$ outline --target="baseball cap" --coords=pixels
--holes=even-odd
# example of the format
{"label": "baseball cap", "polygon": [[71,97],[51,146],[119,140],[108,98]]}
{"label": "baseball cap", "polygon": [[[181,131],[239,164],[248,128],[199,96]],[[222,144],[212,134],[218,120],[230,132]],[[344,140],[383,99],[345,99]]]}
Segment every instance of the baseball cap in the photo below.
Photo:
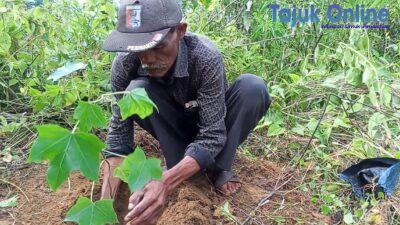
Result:
{"label": "baseball cap", "polygon": [[120,7],[118,15],[118,27],[108,37],[103,46],[104,50],[112,52],[138,52],[147,50],[152,48],[162,41],[172,27],[179,25],[182,20],[182,11],[176,0],[122,0],[120,3]]}

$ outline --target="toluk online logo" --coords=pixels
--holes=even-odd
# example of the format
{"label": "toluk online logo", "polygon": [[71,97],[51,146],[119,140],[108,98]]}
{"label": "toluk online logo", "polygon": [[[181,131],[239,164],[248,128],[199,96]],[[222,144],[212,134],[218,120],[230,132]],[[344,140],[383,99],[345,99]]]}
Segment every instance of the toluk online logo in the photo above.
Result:
{"label": "toluk online logo", "polygon": [[273,23],[278,21],[285,23],[289,23],[290,21],[292,27],[296,26],[297,22],[303,23],[312,22],[319,23],[323,15],[327,15],[326,16],[329,22],[336,23],[360,22],[363,23],[387,23],[389,20],[389,10],[386,8],[377,9],[375,8],[365,8],[364,5],[356,5],[355,8],[343,8],[338,4],[333,4],[329,5],[325,13],[326,14],[322,14],[320,8],[316,8],[313,4],[308,8],[298,8],[294,4],[292,8],[280,8],[278,4],[273,4],[269,7],[272,9],[272,13]]}

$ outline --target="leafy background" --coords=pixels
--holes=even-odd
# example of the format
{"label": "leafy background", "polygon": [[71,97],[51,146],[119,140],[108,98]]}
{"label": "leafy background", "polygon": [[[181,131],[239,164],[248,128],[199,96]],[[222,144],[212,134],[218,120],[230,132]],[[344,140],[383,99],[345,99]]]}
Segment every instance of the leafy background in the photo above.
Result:
{"label": "leafy background", "polygon": [[[399,157],[400,115],[400,54],[399,27],[400,1],[379,0],[369,2],[355,1],[339,2],[344,8],[353,8],[357,4],[363,4],[367,7],[387,7],[390,11],[390,29],[321,29],[320,24],[299,24],[295,27],[285,24],[272,22],[272,15],[269,5],[278,2],[255,0],[204,0],[198,1],[183,1],[183,6],[190,31],[203,34],[215,41],[224,55],[230,83],[243,73],[253,73],[264,78],[273,97],[273,105],[256,129],[255,137],[261,150],[255,151],[243,144],[244,152],[251,158],[261,157],[294,165],[300,160],[300,166],[312,168],[311,180],[298,187],[305,191],[312,190],[315,202],[322,200],[321,212],[327,215],[344,214],[345,223],[358,222],[362,223],[371,217],[380,199],[368,202],[353,199],[341,190],[349,187],[339,179],[338,173],[351,164],[365,158],[381,156]],[[100,98],[102,94],[110,92],[109,71],[114,54],[104,52],[101,46],[108,33],[115,28],[116,20],[115,6],[112,2],[103,0],[88,0],[83,4],[76,1],[40,1],[6,0],[0,2],[0,135],[3,141],[0,146],[1,156],[19,160],[26,158],[26,153],[16,147],[36,133],[32,128],[38,124],[54,122],[67,127],[73,127],[73,112],[80,101],[89,101]],[[48,79],[57,68],[84,64],[85,69],[56,79]],[[326,111],[311,146],[300,159],[305,143],[316,126],[326,104]],[[323,11],[335,1],[312,2]],[[399,222],[398,210],[386,212],[391,215],[391,223]],[[279,1],[280,7],[292,7],[293,1]],[[296,1],[296,6],[305,7],[312,3],[306,1]],[[109,105],[103,104],[104,111],[110,112]]]}

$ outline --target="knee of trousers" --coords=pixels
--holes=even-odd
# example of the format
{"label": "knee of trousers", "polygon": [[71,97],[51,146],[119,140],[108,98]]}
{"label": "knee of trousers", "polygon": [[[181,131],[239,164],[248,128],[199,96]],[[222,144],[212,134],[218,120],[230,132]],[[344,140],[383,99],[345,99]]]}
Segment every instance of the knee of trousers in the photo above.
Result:
{"label": "knee of trousers", "polygon": [[272,101],[272,99],[268,91],[268,87],[267,86],[262,78],[252,74],[242,74],[238,79],[238,83],[240,91],[240,98],[242,98],[243,102],[250,107],[253,106],[260,106],[266,110],[268,109]]}

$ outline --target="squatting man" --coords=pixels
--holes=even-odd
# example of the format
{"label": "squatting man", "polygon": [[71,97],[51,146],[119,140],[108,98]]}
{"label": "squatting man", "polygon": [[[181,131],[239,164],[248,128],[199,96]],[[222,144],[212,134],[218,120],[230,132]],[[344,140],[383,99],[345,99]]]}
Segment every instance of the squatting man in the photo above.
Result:
{"label": "squatting man", "polygon": [[111,198],[115,196],[121,181],[112,175],[115,168],[122,162],[123,158],[115,155],[126,155],[134,152],[134,121],[159,141],[167,165],[161,180],[152,180],[141,190],[133,193],[129,199],[128,212],[125,218],[126,224],[155,224],[168,200],[168,197],[178,185],[198,172],[205,173],[218,193],[225,195],[232,195],[240,190],[242,184],[235,175],[232,168],[237,148],[247,137],[267,111],[271,102],[264,80],[256,75],[248,74],[241,75],[232,85],[228,86],[227,82],[223,57],[214,43],[207,38],[187,31],[188,24],[184,22],[182,12],[175,0],[122,0],[118,16],[118,27],[109,36],[103,46],[106,51],[118,52],[112,64],[110,79],[113,92],[144,88],[159,110],[144,119],[134,116],[122,121],[118,105],[113,105],[113,114],[109,127],[107,139],[108,160],[111,166],[103,166],[102,198]]}

